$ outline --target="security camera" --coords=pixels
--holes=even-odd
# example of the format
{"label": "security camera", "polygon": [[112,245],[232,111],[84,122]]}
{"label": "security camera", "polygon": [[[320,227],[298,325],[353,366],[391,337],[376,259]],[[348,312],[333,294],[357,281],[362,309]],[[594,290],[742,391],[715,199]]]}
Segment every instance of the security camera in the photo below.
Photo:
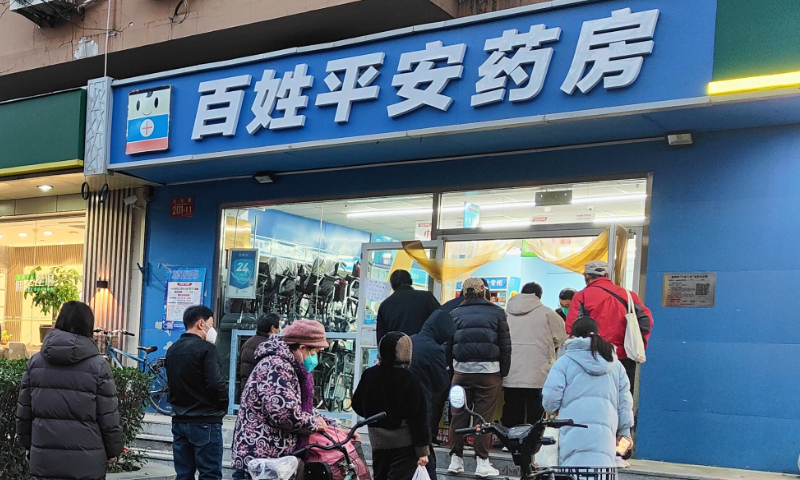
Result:
{"label": "security camera", "polygon": [[136,203],[138,199],[137,195],[133,195],[123,199],[124,206],[128,206]]}

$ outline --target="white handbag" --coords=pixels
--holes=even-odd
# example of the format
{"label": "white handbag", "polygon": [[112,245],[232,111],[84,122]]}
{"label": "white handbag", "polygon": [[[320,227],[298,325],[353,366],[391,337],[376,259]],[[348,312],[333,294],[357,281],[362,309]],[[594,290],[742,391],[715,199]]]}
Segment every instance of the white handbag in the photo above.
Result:
{"label": "white handbag", "polygon": [[644,341],[641,332],[633,300],[630,291],[626,290],[628,306],[628,312],[626,315],[626,332],[624,342],[625,351],[629,359],[631,359],[640,364],[646,362],[645,348]]}
{"label": "white handbag", "polygon": [[559,429],[548,427],[546,427],[543,436],[555,440],[555,444],[551,445],[545,445],[541,446],[539,452],[536,453],[534,459],[535,463],[540,467],[554,467],[559,465]]}

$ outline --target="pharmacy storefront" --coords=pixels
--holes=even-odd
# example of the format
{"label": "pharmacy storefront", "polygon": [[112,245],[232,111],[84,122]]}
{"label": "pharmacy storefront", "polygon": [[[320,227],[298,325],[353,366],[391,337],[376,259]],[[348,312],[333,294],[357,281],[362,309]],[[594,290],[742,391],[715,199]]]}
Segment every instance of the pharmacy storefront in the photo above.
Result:
{"label": "pharmacy storefront", "polygon": [[[797,92],[735,93],[715,78],[718,6],[714,0],[610,0],[549,3],[504,12],[125,80],[98,79],[88,91],[116,106],[104,116],[110,148],[105,162],[87,173],[122,172],[159,184],[148,206],[141,343],[166,349],[182,334],[181,314],[186,305],[202,302],[214,309],[220,332],[218,348],[236,402],[236,356],[259,314],[276,312],[288,323],[300,317],[323,322],[331,345],[315,372],[315,404],[335,416],[351,419],[350,396],[361,370],[376,362],[374,324],[378,304],[392,292],[386,279],[397,268],[410,270],[416,288],[430,290],[442,303],[456,296],[465,277],[480,276],[488,281],[494,302],[502,306],[530,280],[544,286],[544,303],[557,309],[562,288],[582,288],[581,266],[600,257],[613,264],[614,281],[640,293],[654,312],[655,327],[636,393],[638,400],[637,456],[642,459],[783,471],[796,466],[799,420],[789,399],[797,397],[797,382],[786,382],[776,363],[792,370],[800,339],[769,306],[792,294],[789,270],[800,267],[800,258],[785,246],[800,233],[800,220],[790,213],[800,172],[792,154],[799,149]],[[709,96],[710,83],[720,94]]]}

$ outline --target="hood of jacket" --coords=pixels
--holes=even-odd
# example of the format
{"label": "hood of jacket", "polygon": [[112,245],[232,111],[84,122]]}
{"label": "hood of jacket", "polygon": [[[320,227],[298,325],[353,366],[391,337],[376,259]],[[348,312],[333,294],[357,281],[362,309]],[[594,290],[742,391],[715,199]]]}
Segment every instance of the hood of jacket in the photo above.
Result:
{"label": "hood of jacket", "polygon": [[592,355],[591,348],[591,338],[573,338],[565,341],[566,351],[565,355],[577,363],[589,374],[595,376],[600,376],[606,374],[613,367],[614,363],[606,360],[598,354],[596,358]]}
{"label": "hood of jacket", "polygon": [[50,363],[60,365],[73,365],[93,356],[99,355],[99,350],[93,339],[84,336],[71,333],[56,328],[52,328],[45,338],[41,350],[41,355]]}
{"label": "hood of jacket", "polygon": [[289,348],[288,344],[283,339],[283,335],[272,335],[265,341],[258,346],[255,350],[254,356],[257,363],[267,356],[276,356],[284,360],[292,365],[296,364],[296,358]]}
{"label": "hood of jacket", "polygon": [[509,314],[517,316],[524,315],[543,305],[540,299],[534,294],[518,294],[508,300],[506,310]]}
{"label": "hood of jacket", "polygon": [[442,345],[451,339],[456,331],[456,327],[453,318],[450,313],[442,310],[435,310],[423,325],[419,335],[426,336],[434,340],[437,344]]}
{"label": "hood of jacket", "polygon": [[412,361],[413,345],[409,336],[401,332],[394,331],[387,334],[380,340],[378,356],[381,366],[388,367],[396,367],[409,368]]}

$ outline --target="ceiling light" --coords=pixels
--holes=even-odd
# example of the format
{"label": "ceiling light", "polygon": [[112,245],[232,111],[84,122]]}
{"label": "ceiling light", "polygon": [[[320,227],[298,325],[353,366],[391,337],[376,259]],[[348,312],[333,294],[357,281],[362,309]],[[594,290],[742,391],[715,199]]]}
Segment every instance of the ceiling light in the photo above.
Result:
{"label": "ceiling light", "polygon": [[22,232],[18,234],[21,237],[27,237],[28,235],[27,233],[23,232]]}
{"label": "ceiling light", "polygon": [[47,192],[53,189],[53,187],[49,185],[42,185],[38,186],[38,189],[43,192]]}
{"label": "ceiling light", "polygon": [[60,244],[62,245],[66,242],[61,241]]}
{"label": "ceiling light", "polygon": [[0,239],[3,238],[3,235],[0,234]]}
{"label": "ceiling light", "polygon": [[432,208],[418,208],[416,209],[383,210],[374,210],[358,212],[348,213],[346,218],[366,218],[385,217],[398,216],[421,215],[432,215]]}
{"label": "ceiling light", "polygon": [[611,216],[613,217],[598,217],[594,219],[594,223],[631,223],[636,224],[645,222],[646,218],[645,216],[621,216],[617,217]]}
{"label": "ceiling light", "polygon": [[625,194],[604,196],[586,197],[573,198],[571,203],[574,205],[582,205],[604,203],[615,203],[624,202],[641,201],[647,199],[647,194],[641,193],[643,194]]}
{"label": "ceiling light", "polygon": [[48,236],[50,236],[54,233],[50,231],[45,231],[44,230],[43,235]]}

